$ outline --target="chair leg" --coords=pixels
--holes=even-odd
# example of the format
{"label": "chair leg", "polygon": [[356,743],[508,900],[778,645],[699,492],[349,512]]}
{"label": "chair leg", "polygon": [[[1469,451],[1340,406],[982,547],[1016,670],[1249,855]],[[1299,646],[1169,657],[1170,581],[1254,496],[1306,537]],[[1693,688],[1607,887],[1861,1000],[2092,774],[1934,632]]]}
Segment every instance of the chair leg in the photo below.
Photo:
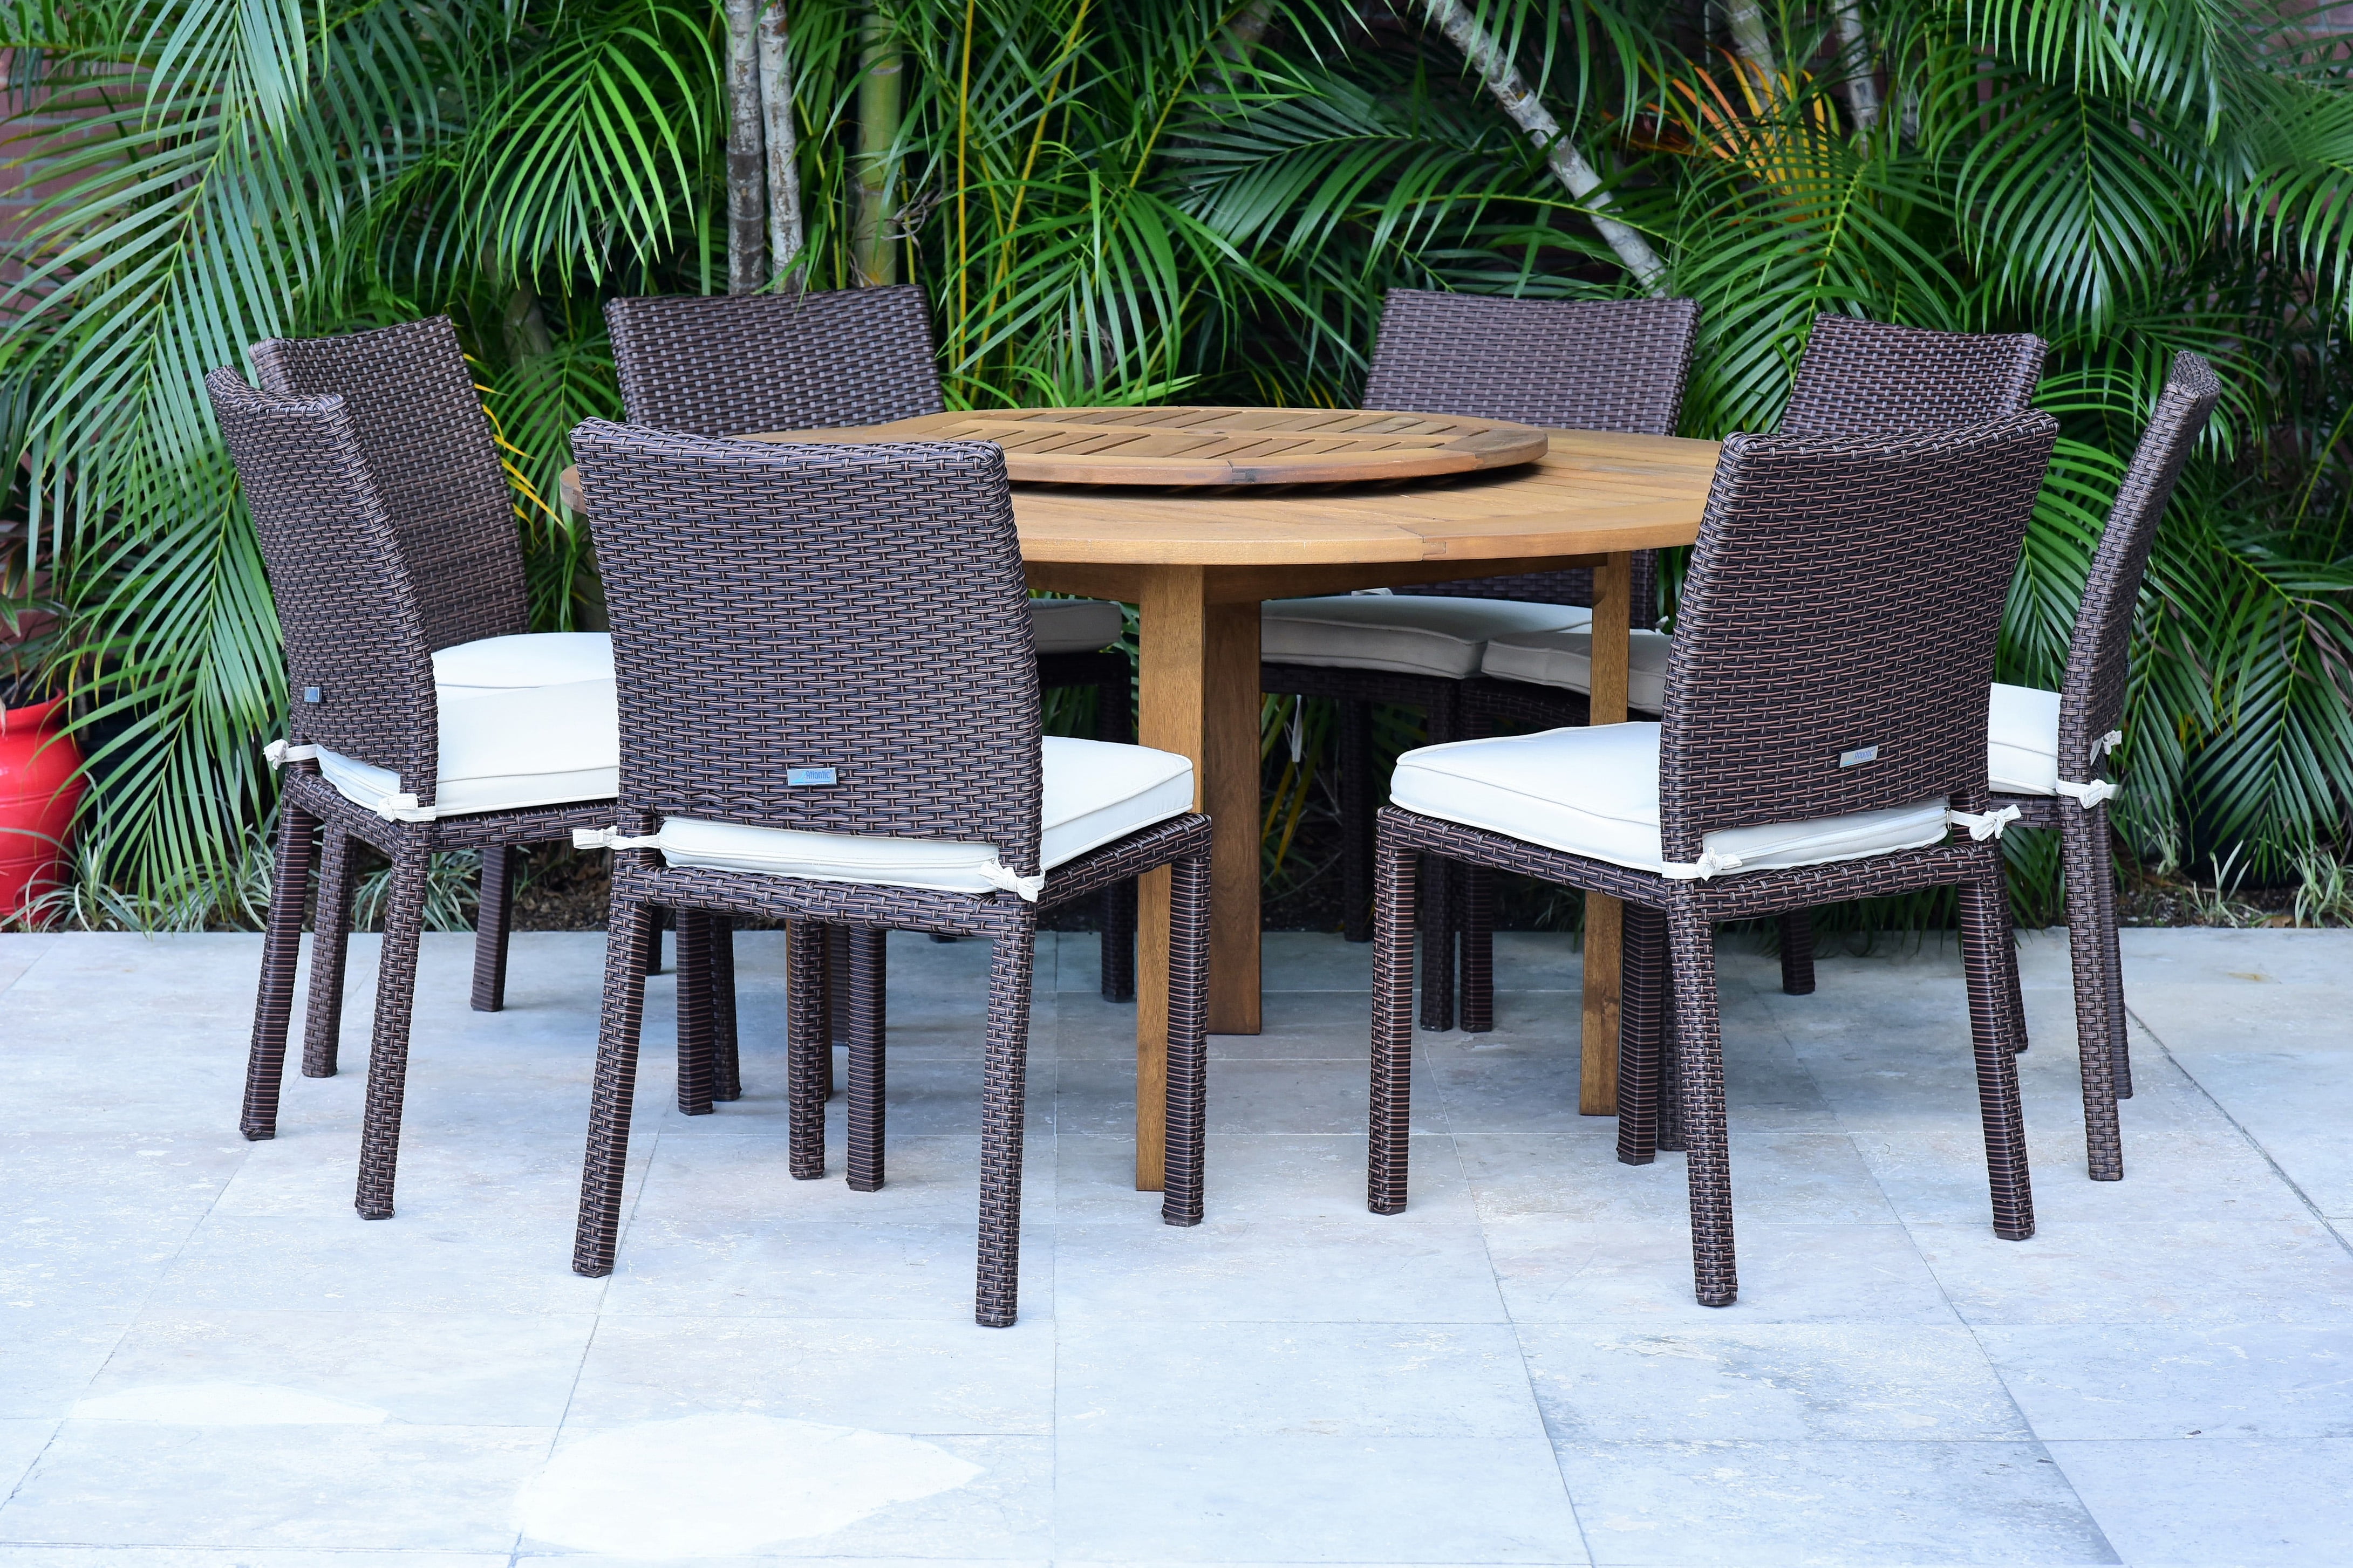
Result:
{"label": "chair leg", "polygon": [[887,931],[860,927],[842,932],[849,957],[847,1131],[848,1184],[852,1191],[870,1192],[881,1189],[885,1181],[885,1051],[887,978]]}
{"label": "chair leg", "polygon": [[828,1096],[831,1046],[825,1005],[825,945],[820,926],[794,921],[787,927],[787,1085],[790,1174],[797,1180],[821,1179],[825,1164],[825,1107]]}
{"label": "chair leg", "polygon": [[1678,1015],[1678,1061],[1690,1199],[1695,1296],[1703,1306],[1730,1306],[1737,1298],[1737,1277],[1728,1163],[1728,1138],[1711,922],[1691,904],[1679,900],[1667,910],[1666,922]]}
{"label": "chair leg", "polygon": [[1958,890],[1961,935],[1996,1235],[2007,1239],[2025,1239],[2033,1234],[2034,1223],[2015,1054],[2010,1047],[2013,1037],[2023,1034],[2022,1022],[2007,1016],[2010,1007],[2010,969],[2015,966],[2015,952],[2002,942],[1997,901],[2007,897],[1998,863],[1990,877],[1962,884]]}
{"label": "chair leg", "polygon": [[2129,1018],[2125,999],[2119,937],[2118,889],[2111,845],[2107,806],[2103,804],[2084,814],[2088,819],[2083,826],[2091,878],[2097,900],[2096,916],[2100,942],[2100,970],[2105,996],[2112,1076],[2115,1095],[2118,1100],[2132,1099],[2134,1091],[2130,1051]]}
{"label": "chair leg", "polygon": [[849,980],[848,934],[841,927],[818,927],[824,957],[824,1000],[828,1047],[824,1059],[824,1079],[828,1100],[839,1089],[836,1075],[835,1047],[846,1047],[848,1039]]}
{"label": "chair leg", "polygon": [[1457,868],[1462,909],[1460,947],[1461,982],[1461,1026],[1465,1033],[1493,1032],[1493,957],[1494,873],[1484,868],[1464,865]]}
{"label": "chair leg", "polygon": [[1417,856],[1383,838],[1376,845],[1370,1100],[1368,1132],[1368,1207],[1376,1214],[1403,1213],[1408,1202],[1414,971],[1412,913],[1415,905]]}
{"label": "chair leg", "polygon": [[[1430,868],[1438,896],[1432,900],[1439,918],[1439,949],[1435,962],[1426,957],[1422,972],[1423,1027],[1440,1031],[1450,1031],[1458,1025],[1458,989],[1461,976],[1459,936],[1465,924],[1465,887],[1468,868],[1442,859]],[[1432,699],[1426,719],[1426,732],[1430,744],[1447,744],[1463,739],[1461,683],[1446,683]]]}
{"label": "chair leg", "polygon": [[1164,1152],[1164,1224],[1183,1226],[1198,1225],[1203,1218],[1207,1071],[1206,1017],[1210,890],[1208,858],[1205,855],[1174,863],[1171,873],[1170,952]]}
{"label": "chair leg", "polygon": [[651,909],[648,941],[645,948],[644,973],[649,977],[659,975],[664,969],[663,946],[663,931],[670,918],[670,911],[657,907]]}
{"label": "chair leg", "polygon": [[610,910],[597,1057],[572,1270],[589,1278],[609,1275],[614,1266],[642,1023],[646,952],[650,940],[653,910],[648,904],[615,900]]}
{"label": "chair leg", "polygon": [[742,1097],[733,921],[716,914],[711,918],[708,984],[710,989],[713,1035],[713,1099],[719,1101],[733,1102]]}
{"label": "chair leg", "polygon": [[1672,963],[1662,958],[1660,973],[1660,1059],[1656,1148],[1662,1152],[1686,1152],[1679,1034],[1680,1025],[1676,1001],[1677,979]]}
{"label": "chair leg", "polygon": [[1100,994],[1106,1002],[1127,1003],[1135,1000],[1135,960],[1137,910],[1137,884],[1132,879],[1113,884],[1102,894],[1100,978]]}
{"label": "chair leg", "polygon": [[281,804],[271,902],[265,924],[263,951],[240,1123],[241,1135],[250,1142],[274,1139],[296,972],[298,968],[313,848],[314,818],[290,803]]}
{"label": "chair leg", "polygon": [[[2094,1181],[2121,1181],[2124,1173],[2115,1069],[2117,1054],[2116,1030],[2109,1010],[2109,988],[2102,917],[2107,911],[2099,891],[2100,879],[2109,872],[2105,843],[2093,844],[2089,823],[2063,818],[2062,841],[2085,1128],[2088,1174]],[[2094,814],[2080,811],[2073,816],[2087,818]]]}
{"label": "chair leg", "polygon": [[1421,940],[1419,1025],[1425,1031],[1444,1032],[1454,1028],[1456,991],[1455,931],[1451,907],[1456,878],[1454,863],[1440,858],[1425,856],[1419,882],[1418,920]]}
{"label": "chair leg", "polygon": [[1779,918],[1779,957],[1783,993],[1793,995],[1811,994],[1815,989],[1813,930],[1810,910],[1800,909],[1784,911]]}
{"label": "chair leg", "polygon": [[305,1077],[328,1078],[337,1074],[351,917],[354,842],[332,824],[322,824],[320,866],[301,1071]]}
{"label": "chair leg", "polygon": [[680,1112],[689,1116],[709,1115],[713,1112],[713,1027],[710,956],[710,916],[702,910],[682,909],[676,911],[678,984],[676,990],[678,1055],[676,1096]]}
{"label": "chair leg", "polygon": [[1662,911],[1630,902],[1624,908],[1624,948],[1618,1108],[1617,1159],[1630,1166],[1652,1163],[1657,1147],[1662,1063],[1662,1011],[1665,960],[1665,924]]}
{"label": "chair leg", "polygon": [[471,1005],[472,1011],[493,1012],[502,1011],[510,942],[512,900],[521,857],[513,848],[501,846],[482,850]]}
{"label": "chair leg", "polygon": [[416,977],[431,855],[420,848],[395,854],[384,920],[355,1207],[364,1219],[392,1218]]}
{"label": "chair leg", "polygon": [[1372,874],[1377,803],[1373,787],[1370,703],[1344,699],[1338,702],[1342,888],[1342,933],[1345,942],[1359,942],[1372,941]]}
{"label": "chair leg", "polygon": [[1026,914],[1011,931],[1000,932],[993,944],[987,1042],[985,1050],[979,1237],[975,1320],[983,1327],[1010,1327],[1018,1317],[1021,1189],[1026,1106],[1026,1062],[1034,952],[1034,914]]}

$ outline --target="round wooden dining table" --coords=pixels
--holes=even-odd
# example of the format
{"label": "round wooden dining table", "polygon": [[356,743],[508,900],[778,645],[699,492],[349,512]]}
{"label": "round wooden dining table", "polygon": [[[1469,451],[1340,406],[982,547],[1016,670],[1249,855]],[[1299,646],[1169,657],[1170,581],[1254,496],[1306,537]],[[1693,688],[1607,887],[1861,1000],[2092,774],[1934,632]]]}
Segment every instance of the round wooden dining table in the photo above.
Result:
{"label": "round wooden dining table", "polygon": [[[1134,604],[1140,612],[1138,733],[1142,744],[1186,755],[1194,763],[1198,809],[1213,819],[1210,1032],[1251,1035],[1261,1031],[1260,879],[1260,604],[1265,600],[1573,567],[1591,567],[1595,582],[1590,712],[1595,724],[1626,720],[1630,552],[1694,542],[1719,451],[1716,442],[1598,432],[1548,431],[1540,456],[1509,465],[1352,482],[1172,482],[1166,478],[1013,485],[1014,515],[1030,587]],[[1143,878],[1138,912],[1137,1187],[1158,1187],[1165,1105],[1168,872]],[[1585,921],[1580,1110],[1615,1114],[1621,924],[1617,901],[1588,894]],[[993,438],[975,414],[938,414],[874,426],[747,435],[752,439],[833,443]],[[573,475],[565,474],[565,500],[586,511]]]}

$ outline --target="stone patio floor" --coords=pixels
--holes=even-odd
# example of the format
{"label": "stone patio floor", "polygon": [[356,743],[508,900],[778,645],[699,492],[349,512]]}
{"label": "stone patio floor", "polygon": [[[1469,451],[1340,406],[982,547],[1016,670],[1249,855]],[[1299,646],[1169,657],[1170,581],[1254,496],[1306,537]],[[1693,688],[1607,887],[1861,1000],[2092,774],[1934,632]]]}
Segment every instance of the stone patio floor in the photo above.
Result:
{"label": "stone patio floor", "polygon": [[2353,931],[2128,931],[2139,1094],[2125,1107],[2127,1180],[2084,1179],[2064,940],[2031,938],[2024,961],[2034,1047],[2023,1061],[2041,1232],[2016,1244],[1990,1234],[1957,959],[1948,944],[1905,956],[1826,957],[1815,996],[1780,996],[1772,961],[1728,942],[1723,973],[1744,1293],[1728,1310],[1692,1302],[1680,1155],[1638,1170],[1613,1163],[1614,1122],[1573,1113],[1576,955],[1562,937],[1504,938],[1497,1032],[1428,1036],[1419,1047],[1412,1208],[1384,1219],[1363,1205],[1367,950],[1314,935],[1270,935],[1267,1033],[1213,1040],[1208,1224],[1171,1230],[1131,1184],[1132,1013],[1095,998],[1093,938],[1042,938],[1033,1040],[1022,1321],[1008,1331],[970,1323],[983,945],[893,939],[889,1186],[847,1191],[836,1100],[828,1182],[786,1178],[777,939],[744,938],[745,1098],[693,1120],[670,1105],[670,977],[654,980],[619,1270],[603,1281],[568,1272],[602,937],[519,936],[504,1015],[467,1010],[468,937],[427,939],[396,1219],[364,1224],[351,1211],[374,941],[355,943],[342,1077],[288,1081],[280,1138],[248,1146],[235,1132],[259,943],[256,937],[0,936],[0,1568],[649,1562],[1804,1564],[2320,1564],[2353,1559]]}

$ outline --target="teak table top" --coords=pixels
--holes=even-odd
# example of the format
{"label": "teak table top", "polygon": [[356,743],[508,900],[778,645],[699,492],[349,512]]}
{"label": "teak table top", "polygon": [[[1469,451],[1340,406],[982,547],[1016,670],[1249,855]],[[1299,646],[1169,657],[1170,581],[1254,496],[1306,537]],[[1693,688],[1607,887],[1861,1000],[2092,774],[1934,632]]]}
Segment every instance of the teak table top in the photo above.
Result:
{"label": "teak table top", "polygon": [[791,441],[845,442],[928,440],[992,440],[1005,452],[1008,475],[1016,482],[1088,485],[1229,486],[1351,482],[1446,475],[1517,466],[1535,460],[1546,451],[1546,435],[1527,426],[1447,416],[1326,408],[1250,408],[1166,405],[1162,406],[987,410],[939,413],[873,426],[775,433],[755,438]]}

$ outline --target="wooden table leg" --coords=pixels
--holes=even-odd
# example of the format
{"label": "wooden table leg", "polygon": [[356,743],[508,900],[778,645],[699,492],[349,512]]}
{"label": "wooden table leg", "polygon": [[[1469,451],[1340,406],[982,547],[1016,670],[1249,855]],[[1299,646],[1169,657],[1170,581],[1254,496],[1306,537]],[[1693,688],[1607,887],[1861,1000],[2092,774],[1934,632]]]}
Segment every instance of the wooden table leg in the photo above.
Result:
{"label": "wooden table leg", "polygon": [[[1622,908],[1620,900],[1588,892],[1585,901],[1579,1110],[1586,1115],[1616,1115],[1622,954]],[[1631,556],[1615,552],[1595,571],[1590,674],[1590,722],[1596,725],[1627,721]]]}
{"label": "wooden table leg", "polygon": [[[1198,566],[1145,568],[1139,592],[1139,739],[1144,745],[1189,756],[1196,768],[1196,807],[1213,817],[1208,1027],[1215,1034],[1256,1034],[1261,1030],[1259,925],[1259,616],[1256,603],[1212,604],[1209,574]],[[1165,868],[1140,879],[1138,905],[1136,1184],[1140,1191],[1162,1190],[1168,972],[1169,874]]]}

